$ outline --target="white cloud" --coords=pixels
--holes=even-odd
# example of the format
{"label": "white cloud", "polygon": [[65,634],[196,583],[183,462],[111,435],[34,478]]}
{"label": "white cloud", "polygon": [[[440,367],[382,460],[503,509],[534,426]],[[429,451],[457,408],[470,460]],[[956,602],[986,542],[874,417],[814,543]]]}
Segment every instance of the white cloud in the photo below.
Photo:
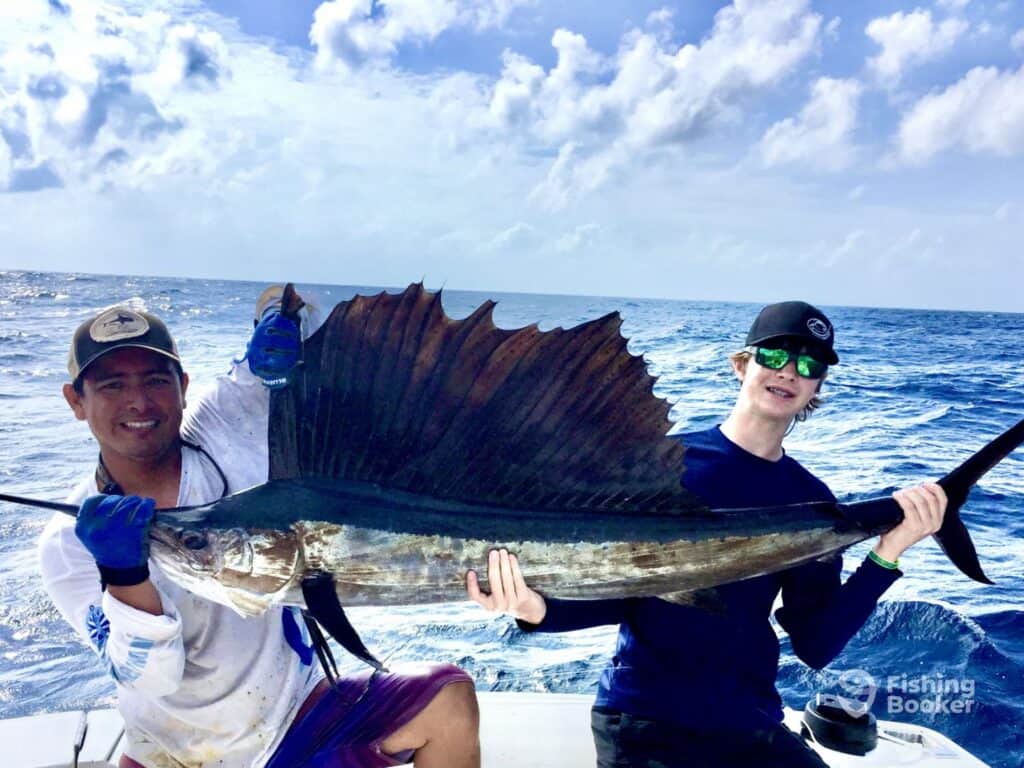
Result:
{"label": "white cloud", "polygon": [[671,36],[674,31],[674,20],[675,14],[674,10],[668,7],[663,7],[648,14],[644,23],[644,27],[658,35],[660,39],[666,40]]}
{"label": "white cloud", "polygon": [[545,74],[543,69],[522,56],[506,51],[503,57],[503,71],[501,80],[495,86],[489,109],[491,118],[499,124],[514,126],[526,123],[530,118],[531,104],[543,86]]}
{"label": "white cloud", "polygon": [[[795,102],[794,124],[818,71],[836,72],[823,18],[812,37],[801,24],[815,24],[809,4],[741,3],[728,12],[745,20],[672,35],[658,19],[607,49],[566,31],[549,57],[509,55],[508,91],[496,98],[498,77],[452,71],[429,50],[416,59],[437,68],[413,75],[391,67],[365,67],[356,77],[312,67],[313,54],[248,35],[195,0],[132,0],[132,13],[73,0],[69,16],[46,12],[46,0],[0,3],[0,117],[6,132],[0,147],[0,183],[23,190],[67,185],[35,194],[0,194],[0,236],[13,267],[108,271],[126,262],[142,273],[278,280],[283,268],[310,282],[398,285],[420,278],[461,288],[764,301],[802,284],[824,302],[1015,309],[1020,300],[1004,277],[1022,264],[1013,236],[1021,211],[1015,206],[1002,225],[993,216],[1004,201],[1018,202],[1012,183],[1020,161],[987,178],[983,190],[968,182],[980,169],[971,159],[914,173],[915,184],[889,184],[872,162],[828,183],[807,184],[783,171],[765,174],[742,160],[767,126],[783,118],[776,105]],[[181,80],[194,42],[211,31],[224,41],[215,87],[206,77]],[[956,271],[918,270],[915,251],[928,247],[939,230],[948,237],[943,252],[960,256]],[[102,78],[113,91],[90,144],[81,140]],[[538,24],[532,19],[505,35],[519,52],[536,51]],[[789,21],[775,38],[746,14],[756,12]],[[814,264],[841,260],[821,274],[794,260],[817,241]],[[572,214],[550,217],[527,202],[532,189],[536,203],[573,206]],[[889,250],[916,229],[923,233],[902,259]],[[699,278],[681,287],[663,278],[681,268]],[[145,127],[159,117],[177,127],[145,138]],[[884,131],[890,103],[881,100],[872,116]],[[725,33],[739,44],[713,49]],[[862,96],[856,139],[867,117]],[[111,72],[112,59],[125,62],[123,73]],[[849,235],[870,220],[866,234]]]}
{"label": "white cloud", "polygon": [[544,179],[534,187],[530,194],[530,200],[550,210],[558,210],[565,207],[575,195],[592,192],[605,181],[609,172],[613,155],[610,151],[580,158],[580,146],[573,142],[567,142],[560,147],[557,157],[550,167]]}
{"label": "white cloud", "polygon": [[890,261],[894,263],[913,261],[920,263],[932,262],[943,253],[945,243],[945,239],[942,235],[928,236],[919,227],[915,227],[905,236],[896,238],[888,248],[888,254],[891,258]]}
{"label": "white cloud", "polygon": [[952,49],[957,39],[966,32],[968,25],[964,20],[956,18],[946,19],[939,23],[933,21],[931,11],[918,8],[909,13],[897,12],[887,17],[876,18],[869,22],[865,30],[866,34],[882,48],[881,53],[868,59],[868,65],[885,84],[896,84],[908,67],[931,60]]}
{"label": "white cloud", "polygon": [[552,45],[558,53],[556,64],[549,73],[525,57],[511,52],[504,53],[502,75],[493,88],[485,122],[488,126],[502,130],[523,130],[550,145],[569,139],[579,132],[600,128],[604,106],[599,104],[582,105],[587,78],[600,72],[603,66],[601,57],[588,48],[585,37],[559,28],[553,35]]}
{"label": "white cloud", "polygon": [[836,42],[839,40],[839,29],[841,25],[841,17],[836,16],[831,19],[826,26],[825,31],[825,36],[829,38],[831,41]]}
{"label": "white cloud", "polygon": [[0,126],[11,148],[12,166],[7,187],[10,191],[33,190],[122,173],[129,166],[153,172],[179,136],[184,136],[185,122],[176,108],[180,96],[195,90],[215,90],[226,75],[226,46],[218,33],[188,24],[177,24],[165,13],[148,12],[140,15],[82,0],[51,8],[51,13],[41,15],[29,4],[18,4],[19,12],[11,39],[0,41],[0,70],[7,74],[7,88],[0,89]]}
{"label": "white cloud", "polygon": [[917,244],[921,239],[922,234],[920,228],[915,228],[904,238],[894,245],[894,250],[908,250]]}
{"label": "white cloud", "polygon": [[12,166],[12,158],[9,146],[6,141],[0,135],[0,190],[7,189],[10,182]]}
{"label": "white cloud", "polygon": [[996,220],[1002,222],[1007,220],[1010,216],[1013,210],[1013,205],[1008,201],[1002,204],[994,213],[993,215]]}
{"label": "white cloud", "polygon": [[481,250],[488,252],[496,252],[513,251],[517,249],[525,248],[537,242],[539,237],[536,229],[531,225],[520,221],[498,233],[482,246]]}
{"label": "white cloud", "polygon": [[372,9],[372,0],[336,0],[322,4],[316,8],[309,36],[310,42],[318,50],[318,59],[324,66],[336,61],[353,69],[368,59],[390,55],[394,49],[394,42],[386,39],[381,32],[380,25],[370,21],[369,16]]}
{"label": "white cloud", "polygon": [[558,238],[554,245],[555,251],[561,253],[572,253],[584,248],[588,247],[593,244],[600,229],[599,225],[593,222],[579,225],[570,231]]}
{"label": "white cloud", "polygon": [[864,229],[856,229],[847,233],[841,244],[830,253],[825,262],[824,266],[834,266],[848,258],[850,255],[856,252],[866,233]]}
{"label": "white cloud", "polygon": [[583,36],[560,28],[551,38],[558,59],[549,71],[520,54],[506,53],[501,77],[491,87],[473,93],[475,100],[462,89],[455,98],[459,108],[450,110],[454,132],[481,134],[488,141],[508,140],[558,153],[545,180],[535,191],[533,199],[558,208],[575,196],[597,188],[624,163],[644,162],[651,153],[683,145],[738,117],[745,98],[755,91],[775,85],[817,49],[822,17],[809,11],[808,0],[776,0],[772,2],[737,1],[717,12],[710,34],[698,43],[674,47],[654,34],[634,29],[625,34],[615,55],[606,57],[592,50]]}
{"label": "white cloud", "polygon": [[1024,27],[1013,34],[1010,41],[1013,48],[1020,53],[1024,53]]}
{"label": "white cloud", "polygon": [[1004,25],[998,24],[994,24],[987,20],[981,20],[974,28],[971,35],[972,41],[981,41],[985,44],[990,44],[997,39],[1002,40],[1008,36],[1008,30]]}
{"label": "white cloud", "polygon": [[854,201],[860,200],[863,196],[867,189],[866,185],[862,184],[851,189],[847,196],[849,200]]}
{"label": "white cloud", "polygon": [[221,36],[214,31],[197,29],[192,23],[172,27],[167,33],[164,45],[159,55],[156,67],[151,76],[153,84],[163,89],[164,94],[179,85],[198,89],[213,88],[227,75],[227,48]]}
{"label": "white cloud", "polygon": [[472,27],[478,31],[493,28],[502,28],[517,9],[535,5],[539,0],[476,0],[472,2],[468,2],[463,13],[463,18],[468,18]]}
{"label": "white cloud", "polygon": [[368,60],[385,59],[394,54],[399,45],[432,41],[452,27],[464,27],[479,30],[503,26],[511,14],[519,7],[532,4],[535,0],[382,0],[374,6],[373,0],[328,0],[316,8],[309,35],[310,41],[317,49],[319,62],[323,65],[338,63],[349,69],[357,68]]}
{"label": "white cloud", "polygon": [[839,171],[849,167],[855,159],[856,150],[850,141],[856,124],[858,104],[863,88],[859,82],[851,79],[843,80],[821,77],[814,83],[809,100],[796,118],[787,118],[770,126],[759,143],[763,162],[769,167],[787,164],[803,164],[820,170]]}
{"label": "white cloud", "polygon": [[970,0],[938,0],[937,5],[952,13],[956,13],[965,9],[970,2]]}
{"label": "white cloud", "polygon": [[921,164],[941,152],[960,147],[972,153],[989,153],[1002,156],[1012,156],[1024,152],[1024,66],[1015,71],[1002,71],[992,67],[977,67],[969,71],[961,80],[942,91],[923,97],[903,117],[899,126],[898,147],[900,158],[908,163]]}

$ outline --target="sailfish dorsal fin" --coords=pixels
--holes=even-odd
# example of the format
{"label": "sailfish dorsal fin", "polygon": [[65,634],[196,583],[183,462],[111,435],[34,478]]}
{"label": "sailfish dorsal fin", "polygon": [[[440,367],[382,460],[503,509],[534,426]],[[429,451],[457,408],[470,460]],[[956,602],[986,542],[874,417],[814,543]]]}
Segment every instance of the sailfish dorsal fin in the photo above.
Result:
{"label": "sailfish dorsal fin", "polygon": [[681,486],[683,447],[668,437],[670,404],[653,396],[653,380],[642,357],[629,353],[617,312],[568,329],[539,330],[536,325],[510,330],[496,327],[492,315],[494,303],[488,300],[465,319],[453,320],[444,313],[440,296],[415,283],[400,293],[358,296],[337,305],[325,323],[304,345],[302,365],[294,372],[290,386],[272,395],[270,435],[271,479],[318,477],[361,481],[438,498],[524,509],[681,510],[698,505]]}

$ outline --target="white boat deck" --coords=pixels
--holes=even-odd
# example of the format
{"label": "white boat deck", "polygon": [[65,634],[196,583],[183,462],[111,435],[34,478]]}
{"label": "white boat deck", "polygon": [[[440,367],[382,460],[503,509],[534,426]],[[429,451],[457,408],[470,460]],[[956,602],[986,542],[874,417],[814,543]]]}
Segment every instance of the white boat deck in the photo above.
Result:
{"label": "white boat deck", "polygon": [[[579,695],[524,693],[480,693],[483,768],[594,768],[595,755],[590,733],[591,696]],[[121,720],[116,710],[98,710],[90,712],[66,712],[0,721],[0,744],[4,744],[4,768],[64,768],[73,764],[75,743],[82,743],[78,768],[110,768],[120,755]],[[982,762],[939,733],[916,726],[879,721],[879,746],[865,757],[854,757],[815,747],[832,768],[868,766],[931,768],[986,768]],[[786,710],[786,725],[799,731],[800,712]]]}

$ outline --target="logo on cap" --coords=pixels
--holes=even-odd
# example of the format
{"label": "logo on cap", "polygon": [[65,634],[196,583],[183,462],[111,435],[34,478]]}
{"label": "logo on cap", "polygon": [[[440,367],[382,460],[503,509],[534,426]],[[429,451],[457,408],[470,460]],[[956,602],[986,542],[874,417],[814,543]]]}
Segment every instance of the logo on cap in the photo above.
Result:
{"label": "logo on cap", "polygon": [[829,339],[831,335],[831,329],[826,322],[819,318],[810,318],[806,324],[809,331],[816,337],[824,341]]}
{"label": "logo on cap", "polygon": [[114,308],[99,315],[90,326],[89,334],[93,341],[100,343],[108,343],[141,336],[149,332],[150,326],[146,318],[135,312],[121,308]]}

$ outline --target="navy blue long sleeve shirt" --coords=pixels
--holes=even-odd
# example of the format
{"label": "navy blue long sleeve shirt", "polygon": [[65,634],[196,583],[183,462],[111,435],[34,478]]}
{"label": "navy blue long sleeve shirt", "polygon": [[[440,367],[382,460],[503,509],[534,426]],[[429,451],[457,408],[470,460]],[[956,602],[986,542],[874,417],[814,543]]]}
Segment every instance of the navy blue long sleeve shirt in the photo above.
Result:
{"label": "navy blue long sleeve shirt", "polygon": [[[842,584],[840,556],[835,557],[715,588],[719,599],[714,610],[673,604],[654,597],[587,601],[546,598],[547,612],[540,625],[519,624],[529,631],[565,631],[607,624],[620,624],[615,655],[602,674],[595,706],[695,728],[716,729],[762,727],[782,720],[782,701],[775,687],[780,647],[769,619],[775,598],[782,591],[782,604],[775,616],[790,636],[794,652],[808,665],[820,669],[833,659],[868,618],[882,593],[902,574],[867,560]],[[788,455],[774,462],[757,457],[731,442],[716,428],[679,436],[687,447],[684,484],[713,508],[726,509],[836,500],[827,487]]]}

